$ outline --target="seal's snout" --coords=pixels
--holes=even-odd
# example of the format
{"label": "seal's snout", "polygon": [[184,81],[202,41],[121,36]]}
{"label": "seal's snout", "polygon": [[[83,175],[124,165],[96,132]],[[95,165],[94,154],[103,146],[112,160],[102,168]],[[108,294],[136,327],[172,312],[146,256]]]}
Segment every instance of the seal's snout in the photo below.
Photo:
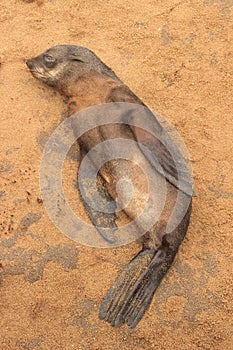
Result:
{"label": "seal's snout", "polygon": [[28,59],[26,62],[26,64],[31,71],[33,68],[33,63],[31,59]]}

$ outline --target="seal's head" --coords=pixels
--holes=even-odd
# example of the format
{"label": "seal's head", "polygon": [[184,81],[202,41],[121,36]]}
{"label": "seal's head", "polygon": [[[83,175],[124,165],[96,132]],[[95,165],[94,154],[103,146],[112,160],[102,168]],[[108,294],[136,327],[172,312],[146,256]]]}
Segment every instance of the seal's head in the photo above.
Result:
{"label": "seal's head", "polygon": [[34,77],[40,80],[50,86],[60,88],[65,85],[69,85],[71,81],[76,81],[84,75],[92,71],[106,74],[114,79],[118,79],[112,70],[108,67],[90,50],[81,46],[65,45],[58,45],[47,50],[43,53],[33,58],[26,61],[26,63]]}

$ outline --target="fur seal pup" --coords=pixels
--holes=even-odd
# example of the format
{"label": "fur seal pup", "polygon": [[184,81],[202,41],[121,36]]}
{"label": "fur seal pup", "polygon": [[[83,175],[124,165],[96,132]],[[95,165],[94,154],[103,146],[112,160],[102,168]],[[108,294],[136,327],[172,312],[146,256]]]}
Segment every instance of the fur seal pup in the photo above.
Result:
{"label": "fur seal pup", "polygon": [[[192,193],[187,186],[188,181],[185,174],[178,183],[176,166],[170,153],[156,137],[152,137],[146,132],[133,126],[116,124],[101,126],[87,132],[78,139],[82,159],[95,145],[111,138],[125,138],[134,140],[149,147],[152,155],[149,159],[139,146],[135,145],[132,151],[134,157],[140,160],[141,164],[149,166],[151,172],[158,173],[158,169],[155,164],[155,158],[159,159],[166,182],[167,193],[164,208],[157,222],[141,239],[142,249],[130,262],[116,280],[104,299],[100,308],[99,317],[116,327],[125,323],[133,327],[140,321],[150,304],[155,291],[171,265],[188,228],[191,211]],[[27,65],[34,77],[55,89],[68,98],[68,107],[70,115],[87,107],[106,103],[125,102],[140,105],[144,103],[91,51],[84,47],[68,45],[60,45],[51,48],[34,58],[27,60]],[[116,185],[121,177],[122,173],[126,172],[134,178],[137,190],[136,199],[132,204],[123,209],[123,215],[132,220],[140,212],[138,204],[143,197],[146,190],[145,180],[139,179],[138,168],[126,159],[117,161],[110,161],[99,170],[99,189],[105,197],[116,198]],[[117,227],[117,213],[108,214],[95,212],[84,203],[94,225],[98,221],[107,223],[109,227]],[[167,225],[178,196],[178,192],[182,192],[183,199],[179,203],[178,211],[185,210],[185,214],[172,232],[167,232]],[[152,123],[159,125],[153,115]],[[185,204],[188,200],[189,205],[185,209]],[[99,232],[104,236],[105,232]]]}

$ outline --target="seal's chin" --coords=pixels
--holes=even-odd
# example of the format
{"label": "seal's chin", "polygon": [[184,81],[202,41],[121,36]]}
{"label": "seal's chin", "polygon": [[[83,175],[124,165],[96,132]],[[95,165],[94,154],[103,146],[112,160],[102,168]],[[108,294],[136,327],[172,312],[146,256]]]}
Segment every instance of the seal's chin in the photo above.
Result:
{"label": "seal's chin", "polygon": [[46,80],[46,76],[45,78],[44,74],[37,70],[30,70],[31,74],[36,78],[40,80],[44,80],[42,81]]}

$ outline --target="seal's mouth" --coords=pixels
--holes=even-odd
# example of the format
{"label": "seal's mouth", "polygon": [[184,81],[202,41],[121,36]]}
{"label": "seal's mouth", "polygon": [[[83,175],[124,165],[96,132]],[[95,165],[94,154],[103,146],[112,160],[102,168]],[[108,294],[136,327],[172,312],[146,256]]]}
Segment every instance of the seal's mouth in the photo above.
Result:
{"label": "seal's mouth", "polygon": [[40,81],[50,86],[55,86],[55,79],[53,75],[41,62],[41,61],[36,58],[31,58],[33,59],[28,59],[26,62],[27,67],[29,68],[31,75]]}
{"label": "seal's mouth", "polygon": [[30,59],[26,61],[26,65],[27,65],[32,75],[36,78],[40,80],[45,80],[46,78],[46,73],[43,67],[42,67],[36,63],[33,59]]}

